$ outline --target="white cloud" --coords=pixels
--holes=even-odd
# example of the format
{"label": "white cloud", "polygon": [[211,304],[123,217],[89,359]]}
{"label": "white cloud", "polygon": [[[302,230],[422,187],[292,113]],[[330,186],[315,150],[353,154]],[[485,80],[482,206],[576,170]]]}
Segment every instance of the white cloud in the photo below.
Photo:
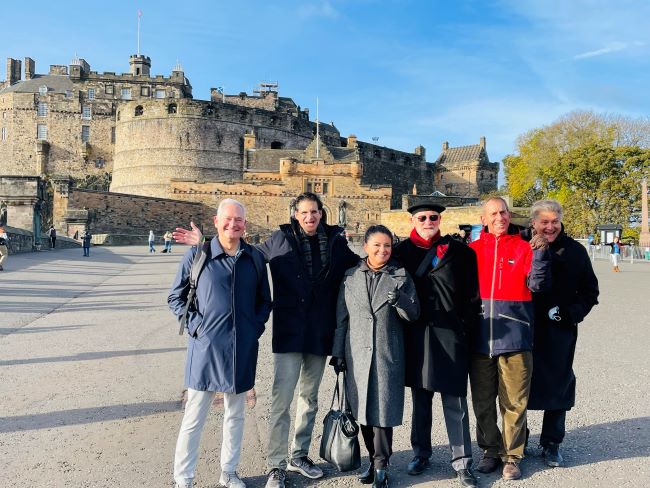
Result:
{"label": "white cloud", "polygon": [[630,44],[623,42],[612,42],[605,47],[597,50],[589,51],[579,54],[574,56],[574,59],[583,59],[595,57],[604,55],[624,50],[628,48]]}
{"label": "white cloud", "polygon": [[298,9],[298,16],[304,19],[317,17],[334,18],[338,18],[340,14],[332,5],[329,1],[325,0],[326,1],[321,1],[305,3]]}

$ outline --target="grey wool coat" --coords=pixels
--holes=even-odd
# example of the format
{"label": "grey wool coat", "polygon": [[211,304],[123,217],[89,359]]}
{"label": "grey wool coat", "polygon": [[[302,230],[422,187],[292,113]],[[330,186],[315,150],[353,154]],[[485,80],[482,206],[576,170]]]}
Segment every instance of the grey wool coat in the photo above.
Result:
{"label": "grey wool coat", "polygon": [[[404,322],[416,320],[419,315],[419,305],[414,283],[406,271],[394,261],[389,262],[379,273],[380,277],[373,296],[369,296],[366,274],[372,272],[364,260],[346,272],[340,289],[337,306],[337,325],[334,341],[333,356],[345,359],[347,366],[347,392],[351,410],[360,424],[379,427],[393,427],[401,424],[403,415],[405,374],[405,354],[403,326],[409,326]],[[388,293],[396,288],[399,290],[399,299],[394,307],[387,302]]]}

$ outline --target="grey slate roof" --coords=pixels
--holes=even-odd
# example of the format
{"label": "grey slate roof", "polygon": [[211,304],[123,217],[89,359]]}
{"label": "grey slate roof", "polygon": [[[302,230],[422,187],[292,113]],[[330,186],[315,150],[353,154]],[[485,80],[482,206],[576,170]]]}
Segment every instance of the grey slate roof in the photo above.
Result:
{"label": "grey slate roof", "polygon": [[254,170],[279,171],[279,163],[281,158],[290,158],[301,159],[303,152],[302,150],[284,149],[258,149],[253,151],[249,150],[247,154],[248,156],[248,166],[250,170]]}
{"label": "grey slate roof", "polygon": [[461,163],[480,160],[482,147],[478,144],[475,145],[472,145],[456,147],[451,147],[445,151],[443,151],[435,162],[437,164],[450,164]]}
{"label": "grey slate roof", "polygon": [[48,87],[48,93],[59,93],[64,94],[69,90],[73,90],[74,84],[67,75],[40,75],[36,74],[31,80],[22,80],[0,91],[0,95],[11,92],[20,93],[39,93],[40,86],[45,85]]}

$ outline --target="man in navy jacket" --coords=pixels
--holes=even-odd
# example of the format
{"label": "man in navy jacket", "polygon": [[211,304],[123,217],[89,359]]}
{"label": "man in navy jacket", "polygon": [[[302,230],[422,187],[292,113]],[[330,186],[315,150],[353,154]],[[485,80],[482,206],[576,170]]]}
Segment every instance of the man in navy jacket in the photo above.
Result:
{"label": "man in navy jacket", "polygon": [[[258,340],[264,331],[271,309],[270,289],[266,272],[260,274],[257,270],[265,270],[264,256],[241,239],[246,227],[245,210],[242,204],[232,199],[225,199],[220,203],[214,222],[218,235],[211,240],[208,258],[197,282],[195,302],[190,306],[187,324],[189,337],[185,376],[187,391],[187,403],[177,443],[174,465],[174,476],[177,487],[187,488],[192,486],[198,456],[200,436],[216,392],[224,392],[223,440],[221,450],[221,486],[240,488],[245,486],[236,473],[243,434],[246,392],[254,386],[258,349]],[[188,298],[190,271],[197,248],[193,247],[185,253],[168,298],[170,309],[180,320]]]}

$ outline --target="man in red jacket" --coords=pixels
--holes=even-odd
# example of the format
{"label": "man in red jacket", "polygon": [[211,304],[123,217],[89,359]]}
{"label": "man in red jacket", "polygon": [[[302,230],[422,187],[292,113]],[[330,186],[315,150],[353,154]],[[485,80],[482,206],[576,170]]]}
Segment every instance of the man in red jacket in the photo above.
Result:
{"label": "man in red jacket", "polygon": [[[510,225],[510,214],[506,201],[498,196],[484,202],[481,220],[485,227],[480,239],[470,244],[477,256],[480,293],[483,307],[480,325],[472,334],[472,354],[469,373],[474,411],[477,419],[477,441],[484,454],[477,467],[478,472],[488,473],[496,470],[503,460],[503,478],[507,480],[520,479],[519,461],[523,458],[526,433],[526,413],[532,373],[532,353],[534,312],[531,291],[544,291],[550,287],[550,258],[545,237],[541,234],[533,236],[530,244],[523,240],[515,227]],[[498,396],[503,425],[502,433],[497,425],[496,400]]]}

